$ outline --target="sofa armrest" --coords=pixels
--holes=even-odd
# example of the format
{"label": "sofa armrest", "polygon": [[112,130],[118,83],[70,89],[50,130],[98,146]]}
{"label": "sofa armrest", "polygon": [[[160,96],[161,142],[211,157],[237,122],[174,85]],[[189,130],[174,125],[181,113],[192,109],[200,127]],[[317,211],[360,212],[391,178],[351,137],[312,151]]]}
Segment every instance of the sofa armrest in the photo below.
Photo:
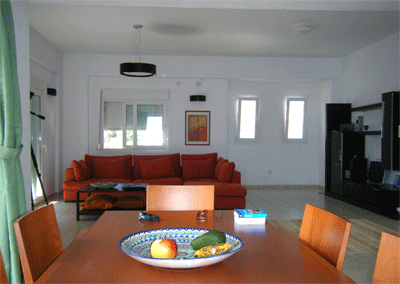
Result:
{"label": "sofa armrest", "polygon": [[65,172],[65,181],[75,181],[74,171],[73,168],[67,168]]}
{"label": "sofa armrest", "polygon": [[236,183],[241,184],[241,173],[238,171],[236,170],[235,169],[233,174],[231,183]]}

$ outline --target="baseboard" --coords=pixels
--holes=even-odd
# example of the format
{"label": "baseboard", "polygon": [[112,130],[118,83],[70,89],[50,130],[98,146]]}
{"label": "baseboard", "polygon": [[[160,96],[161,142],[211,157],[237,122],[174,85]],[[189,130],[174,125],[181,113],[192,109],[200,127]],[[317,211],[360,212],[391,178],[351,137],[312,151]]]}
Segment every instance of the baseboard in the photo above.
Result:
{"label": "baseboard", "polygon": [[325,190],[324,186],[316,185],[243,185],[246,189],[263,190],[305,190],[303,189],[310,190],[314,190],[323,191]]}

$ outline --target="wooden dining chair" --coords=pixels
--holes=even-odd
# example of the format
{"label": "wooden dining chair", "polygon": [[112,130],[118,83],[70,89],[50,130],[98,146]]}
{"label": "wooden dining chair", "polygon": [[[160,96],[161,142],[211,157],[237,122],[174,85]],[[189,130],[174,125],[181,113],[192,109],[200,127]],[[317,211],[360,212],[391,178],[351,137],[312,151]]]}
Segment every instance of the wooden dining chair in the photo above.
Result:
{"label": "wooden dining chair", "polygon": [[166,185],[148,185],[146,191],[146,210],[214,210],[214,185],[191,185],[187,186],[183,185],[176,186]]}
{"label": "wooden dining chair", "polygon": [[326,260],[335,266],[338,270],[342,271],[350,233],[351,223],[339,216],[317,207],[307,204],[306,205],[299,235],[299,239]]}
{"label": "wooden dining chair", "polygon": [[372,284],[381,283],[400,283],[400,237],[399,237],[383,232],[381,238],[380,244],[376,261],[375,268],[372,281]]}
{"label": "wooden dining chair", "polygon": [[[25,283],[34,283],[40,276],[62,252],[63,248],[53,203],[28,213],[14,222],[14,226],[21,264]],[[83,230],[78,234],[77,238],[81,238],[88,230]]]}
{"label": "wooden dining chair", "polygon": [[8,284],[8,280],[4,264],[1,252],[0,250],[0,284]]}

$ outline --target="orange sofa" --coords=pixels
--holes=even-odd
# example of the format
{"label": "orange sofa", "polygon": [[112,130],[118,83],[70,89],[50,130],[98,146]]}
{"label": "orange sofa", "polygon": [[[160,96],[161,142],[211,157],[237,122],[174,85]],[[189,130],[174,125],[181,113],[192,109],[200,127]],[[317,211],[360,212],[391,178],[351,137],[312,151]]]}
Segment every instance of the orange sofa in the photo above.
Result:
{"label": "orange sofa", "polygon": [[[133,155],[101,156],[85,155],[84,160],[76,161],[72,161],[71,168],[66,168],[66,178],[63,184],[63,193],[64,201],[76,201],[76,193],[91,183],[97,182],[142,183],[161,185],[215,185],[215,209],[224,209],[245,208],[247,191],[241,184],[241,173],[235,169],[235,164],[221,157],[218,158],[218,153],[198,154],[193,155],[174,153],[176,154],[158,155]],[[113,195],[122,195],[133,194],[129,192],[118,192]],[[87,194],[80,194],[81,202],[87,198]]]}

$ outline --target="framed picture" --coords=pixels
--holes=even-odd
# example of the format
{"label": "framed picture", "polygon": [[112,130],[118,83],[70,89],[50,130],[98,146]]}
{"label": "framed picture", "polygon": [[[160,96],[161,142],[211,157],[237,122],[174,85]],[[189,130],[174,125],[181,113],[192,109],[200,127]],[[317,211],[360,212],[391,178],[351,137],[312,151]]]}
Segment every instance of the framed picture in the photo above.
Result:
{"label": "framed picture", "polygon": [[185,145],[210,145],[210,111],[185,111]]}

